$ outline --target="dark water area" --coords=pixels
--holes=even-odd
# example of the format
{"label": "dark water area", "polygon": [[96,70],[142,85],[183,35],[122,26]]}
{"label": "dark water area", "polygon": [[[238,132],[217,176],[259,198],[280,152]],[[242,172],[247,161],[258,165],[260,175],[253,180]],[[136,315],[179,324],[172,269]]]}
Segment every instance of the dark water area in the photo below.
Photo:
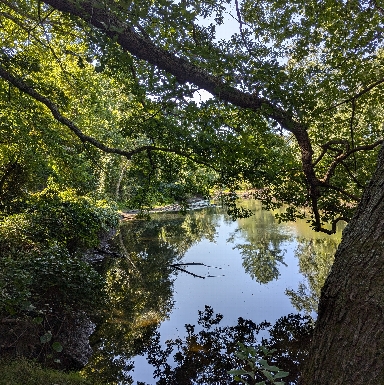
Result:
{"label": "dark water area", "polygon": [[[154,369],[147,361],[147,352],[151,350],[150,341],[156,331],[159,335],[156,344],[164,349],[167,340],[186,340],[190,337],[184,325],[195,325],[197,331],[203,328],[197,324],[198,313],[210,308],[216,314],[223,315],[219,326],[232,327],[238,324],[239,317],[251,320],[257,324],[267,321],[272,324],[281,317],[294,313],[307,314],[314,318],[320,290],[332,264],[333,256],[341,237],[341,231],[332,237],[313,232],[304,221],[278,224],[272,212],[262,210],[258,201],[246,200],[241,203],[255,213],[252,217],[233,221],[220,207],[191,211],[186,215],[171,213],[154,214],[150,221],[141,220],[123,221],[114,242],[123,257],[103,261],[110,307],[108,317],[97,328],[91,340],[95,353],[85,370],[93,370],[106,377],[120,378],[123,384],[130,377],[137,383],[157,384],[153,374]],[[265,329],[259,333],[259,341],[268,334]],[[172,353],[165,360],[172,366]]]}

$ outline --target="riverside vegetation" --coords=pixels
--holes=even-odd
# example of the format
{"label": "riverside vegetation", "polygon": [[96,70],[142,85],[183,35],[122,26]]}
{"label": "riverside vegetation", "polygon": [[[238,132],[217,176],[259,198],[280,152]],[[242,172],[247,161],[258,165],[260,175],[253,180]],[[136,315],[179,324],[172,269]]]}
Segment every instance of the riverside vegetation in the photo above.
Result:
{"label": "riverside vegetation", "polygon": [[[383,216],[384,151],[383,144],[383,8],[378,1],[327,1],[323,2],[262,0],[256,4],[253,0],[144,1],[108,0],[4,0],[0,2],[0,241],[1,328],[13,331],[0,338],[16,337],[13,343],[6,341],[0,347],[16,354],[37,356],[48,365],[78,368],[89,349],[85,336],[91,334],[98,304],[105,301],[102,294],[96,303],[93,295],[105,282],[98,271],[83,258],[118,221],[114,206],[143,210],[176,202],[185,207],[190,196],[209,196],[214,187],[233,192],[243,185],[254,190],[265,208],[287,207],[280,220],[307,219],[314,231],[333,234],[340,220],[349,222],[320,298],[318,316],[305,368],[300,378],[303,385],[378,384],[384,377],[384,340],[382,279],[384,275]],[[120,269],[110,273],[109,288],[119,302]],[[230,198],[227,206],[235,218],[249,215]],[[72,336],[82,341],[82,356],[71,350]],[[228,18],[235,23],[235,32],[227,37]],[[30,343],[18,346],[20,335],[32,337]],[[64,336],[62,325],[73,332]],[[53,304],[59,305],[59,313],[53,312]],[[82,298],[75,297],[81,289]]]}

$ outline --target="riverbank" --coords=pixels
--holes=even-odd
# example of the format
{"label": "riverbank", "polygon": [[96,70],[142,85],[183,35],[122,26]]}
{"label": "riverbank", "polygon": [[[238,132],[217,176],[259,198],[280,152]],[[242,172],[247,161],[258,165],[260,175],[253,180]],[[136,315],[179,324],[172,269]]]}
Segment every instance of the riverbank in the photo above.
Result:
{"label": "riverbank", "polygon": [[[200,197],[194,197],[189,199],[187,208],[177,203],[159,207],[157,207],[147,211],[148,214],[154,213],[169,212],[175,212],[173,213],[181,212],[184,210],[188,211],[197,210],[210,207],[217,207],[217,203],[210,203],[213,202],[218,202],[220,199],[220,194],[216,193],[212,199],[204,199]],[[131,209],[133,210],[122,211],[120,214],[122,220],[130,220],[134,218],[139,214],[140,214],[141,210],[137,209]],[[243,191],[238,193],[238,197],[244,199],[249,199],[253,197],[253,191]]]}
{"label": "riverbank", "polygon": [[[201,209],[209,207],[214,207],[217,205],[209,202],[211,201],[198,198],[193,198],[188,202],[188,206],[186,208],[179,204],[173,204],[160,207],[151,209],[146,212],[150,214],[152,213],[171,212],[177,213],[184,210],[188,211]],[[123,220],[128,220],[132,219],[138,215],[141,211],[138,209],[134,209],[132,210],[124,211],[120,213]]]}

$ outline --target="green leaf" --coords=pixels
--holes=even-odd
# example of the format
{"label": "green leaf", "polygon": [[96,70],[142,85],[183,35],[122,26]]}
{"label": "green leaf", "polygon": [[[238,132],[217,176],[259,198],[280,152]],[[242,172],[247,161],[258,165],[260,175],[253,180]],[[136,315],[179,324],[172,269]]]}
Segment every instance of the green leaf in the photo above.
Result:
{"label": "green leaf", "polygon": [[289,372],[279,371],[279,372],[275,374],[275,379],[281,378],[285,377],[289,375]]}
{"label": "green leaf", "polygon": [[261,371],[265,376],[267,379],[272,381],[274,378],[274,377],[271,373],[266,370],[261,370]]}
{"label": "green leaf", "polygon": [[241,369],[239,370],[231,370],[226,373],[228,373],[234,375],[240,375],[247,374],[247,372]]}
{"label": "green leaf", "polygon": [[49,331],[42,336],[40,338],[41,343],[43,343],[43,344],[48,342],[51,341],[52,337],[52,335],[50,331]]}
{"label": "green leaf", "polygon": [[52,345],[53,350],[55,350],[57,352],[61,352],[63,350],[63,346],[58,342],[54,342]]}

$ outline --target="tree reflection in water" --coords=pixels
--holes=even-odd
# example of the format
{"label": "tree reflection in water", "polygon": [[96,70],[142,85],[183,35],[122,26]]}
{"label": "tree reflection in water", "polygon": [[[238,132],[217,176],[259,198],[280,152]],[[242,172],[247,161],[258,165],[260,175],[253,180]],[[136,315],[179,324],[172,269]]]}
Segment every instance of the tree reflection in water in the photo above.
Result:
{"label": "tree reflection in water", "polygon": [[[159,324],[169,316],[173,307],[173,282],[178,272],[174,269],[188,250],[204,238],[214,242],[219,219],[232,220],[221,210],[210,209],[190,213],[185,216],[170,213],[155,215],[151,221],[139,220],[124,222],[114,242],[124,258],[110,258],[103,261],[103,268],[106,278],[107,306],[91,339],[95,354],[84,370],[87,374],[110,384],[128,383],[132,381],[129,374],[132,364],[131,358],[136,355],[148,353],[148,360],[154,366],[158,384],[191,383],[211,384],[218,383],[233,383],[227,371],[241,364],[234,354],[237,349],[237,342],[256,345],[256,334],[261,330],[269,330],[271,336],[259,342],[277,350],[272,363],[290,372],[289,382],[295,383],[300,373],[300,366],[305,358],[312,325],[310,318],[292,315],[280,318],[272,328],[270,323],[255,325],[252,321],[239,318],[237,326],[218,326],[222,316],[214,316],[211,307],[199,313],[199,333],[193,325],[187,325],[187,337],[170,341],[165,348],[160,345],[160,336],[156,330]],[[267,283],[279,277],[279,264],[284,264],[284,243],[296,240],[298,244],[296,252],[301,270],[307,278],[308,286],[300,286],[298,291],[286,290],[293,304],[301,310],[312,311],[316,305],[316,299],[332,262],[333,250],[339,239],[324,237],[312,239],[300,236],[302,224],[288,225],[277,224],[273,213],[261,210],[260,203],[253,201],[244,201],[245,205],[256,213],[250,218],[237,220],[239,227],[227,241],[233,242],[242,255],[244,270],[258,283]],[[172,355],[175,361],[173,365],[168,364]]]}
{"label": "tree reflection in water", "polygon": [[[218,382],[224,384],[233,381],[226,371],[241,365],[234,354],[237,349],[237,342],[253,345],[257,343],[256,336],[260,330],[270,330],[270,338],[258,342],[277,349],[273,363],[290,373],[290,379],[294,382],[300,371],[300,364],[305,357],[311,326],[310,319],[291,315],[279,319],[274,327],[267,323],[256,325],[251,321],[239,318],[237,326],[218,326],[222,316],[214,314],[210,307],[199,313],[198,327],[187,325],[187,337],[168,342],[168,347],[161,347],[157,329],[160,323],[170,316],[173,308],[173,283],[178,274],[186,274],[176,270],[174,266],[181,266],[181,259],[190,248],[205,239],[215,242],[220,221],[233,222],[221,209],[207,209],[189,213],[185,216],[168,213],[154,215],[150,221],[138,220],[123,222],[115,238],[109,257],[102,259],[97,266],[99,277],[98,285],[90,281],[86,285],[90,293],[83,292],[83,299],[93,297],[100,308],[93,307],[89,310],[80,298],[73,305],[73,322],[89,322],[88,315],[96,326],[90,342],[95,353],[82,371],[91,381],[108,384],[131,384],[132,357],[148,352],[150,362],[154,365],[159,384],[183,383],[211,383],[216,378]],[[227,241],[234,242],[242,257],[244,270],[258,283],[266,283],[279,277],[279,264],[284,265],[284,243],[296,239],[298,245],[296,250],[301,270],[306,278],[297,291],[287,290],[293,304],[300,310],[311,312],[316,308],[317,299],[326,276],[332,263],[332,256],[340,238],[311,236],[299,237],[302,232],[300,221],[293,225],[278,225],[270,212],[262,211],[259,203],[251,200],[242,202],[256,214],[252,217],[238,220],[238,228]],[[61,267],[52,279],[56,282],[63,278],[70,288],[74,281],[63,276]],[[35,282],[45,282],[43,268],[36,269]],[[44,292],[41,285],[36,285],[40,288],[36,296],[44,303]],[[175,364],[170,367],[168,360],[174,354]],[[64,353],[57,351],[53,358],[62,357]],[[72,272],[77,276],[82,272],[77,268]],[[50,267],[47,272],[52,275],[56,272]],[[39,334],[34,332],[40,345]],[[50,328],[57,337],[50,321]],[[63,312],[51,309],[59,315]],[[3,323],[2,328],[10,328]]]}
{"label": "tree reflection in water", "polygon": [[84,370],[87,377],[100,379],[109,384],[129,383],[131,379],[129,372],[132,368],[131,358],[142,353],[148,348],[150,339],[159,324],[169,316],[173,306],[173,281],[175,277],[175,269],[171,266],[180,260],[191,246],[205,238],[214,239],[217,217],[201,212],[195,212],[185,216],[174,214],[163,214],[154,216],[151,221],[137,220],[123,222],[114,241],[115,248],[123,257],[105,259],[102,266],[106,279],[105,290],[108,298],[106,307],[101,315],[91,342],[95,353]]}
{"label": "tree reflection in water", "polygon": [[243,260],[244,271],[256,281],[264,284],[279,278],[279,264],[285,265],[284,258],[285,251],[283,247],[285,242],[293,242],[297,244],[295,254],[299,262],[299,268],[305,279],[301,282],[296,290],[289,288],[285,291],[295,308],[299,311],[304,311],[309,314],[316,313],[321,290],[332,266],[337,247],[341,240],[341,234],[344,224],[340,223],[336,234],[331,236],[321,233],[316,233],[310,229],[306,221],[298,219],[295,223],[285,224],[278,224],[273,212],[262,210],[260,201],[247,200],[240,203],[255,214],[252,218],[238,219],[239,227],[228,241],[235,242],[237,238],[247,241],[244,243],[239,243],[234,247],[240,250]]}
{"label": "tree reflection in water", "polygon": [[333,263],[335,253],[340,240],[335,237],[326,237],[328,238],[308,239],[302,238],[298,239],[298,244],[295,253],[299,261],[300,271],[305,276],[305,281],[300,283],[297,290],[287,289],[286,293],[290,298],[292,303],[297,310],[309,313],[317,312],[317,307],[320,296],[321,290],[329,273]]}
{"label": "tree reflection in water", "polygon": [[282,247],[284,243],[292,239],[292,233],[286,225],[278,224],[272,212],[268,211],[262,210],[260,202],[253,200],[248,200],[241,203],[255,214],[250,218],[238,219],[238,223],[239,227],[228,241],[234,243],[238,237],[247,243],[236,244],[235,248],[239,250],[243,260],[243,266],[246,272],[257,282],[264,284],[278,278],[280,274],[278,266],[280,264],[286,265],[284,261],[284,257],[285,251]]}
{"label": "tree reflection in water", "polygon": [[[187,334],[183,339],[168,340],[163,348],[160,342],[160,336],[158,332],[153,335],[148,351],[148,362],[155,368],[154,373],[158,385],[175,384],[238,384],[227,371],[236,368],[246,368],[246,363],[235,354],[238,350],[239,341],[247,346],[256,346],[260,343],[270,350],[274,349],[273,357],[269,360],[270,364],[275,365],[289,372],[289,376],[285,379],[286,383],[296,383],[300,375],[302,365],[308,352],[308,348],[314,323],[310,317],[297,314],[292,314],[280,318],[273,327],[268,321],[257,325],[253,321],[239,318],[236,326],[218,326],[224,316],[220,314],[214,314],[212,307],[206,306],[204,311],[199,311],[197,326],[189,324],[185,326]],[[254,379],[248,376],[247,381],[250,385],[266,379],[261,373],[256,375]],[[268,331],[269,337],[258,339],[258,333]],[[259,359],[266,358],[260,353]],[[170,364],[171,357],[174,362]]]}

